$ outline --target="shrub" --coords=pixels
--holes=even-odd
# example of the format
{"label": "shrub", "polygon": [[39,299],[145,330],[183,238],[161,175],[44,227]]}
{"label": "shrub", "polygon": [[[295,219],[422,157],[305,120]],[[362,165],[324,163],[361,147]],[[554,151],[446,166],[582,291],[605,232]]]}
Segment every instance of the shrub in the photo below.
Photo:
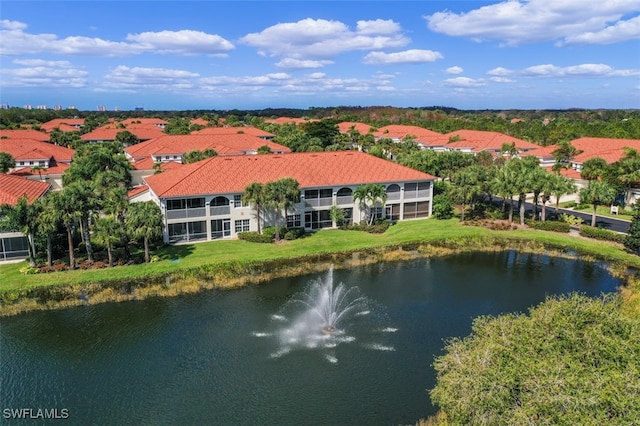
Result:
{"label": "shrub", "polygon": [[40,271],[39,270],[38,268],[27,265],[19,269],[20,273],[24,274],[25,275],[36,274]]}
{"label": "shrub", "polygon": [[[270,226],[268,227],[264,227],[262,230],[262,234],[263,236],[267,236],[273,239],[274,237],[275,239],[275,228],[274,226]],[[280,228],[280,234],[282,234],[282,232],[283,228]]]}
{"label": "shrub", "polygon": [[569,223],[561,221],[528,221],[526,224],[532,228],[540,230],[557,232],[568,233],[570,230],[571,226]]}
{"label": "shrub", "polygon": [[376,234],[383,233],[390,227],[390,222],[384,220],[379,221],[375,221],[377,222],[372,225],[368,225],[365,220],[359,224],[352,224],[344,228],[350,230],[362,231],[371,233]]}
{"label": "shrub", "polygon": [[624,243],[626,236],[625,234],[621,234],[604,229],[600,228],[589,227],[585,226],[580,229],[580,235],[585,237],[592,238],[600,240],[611,241],[620,243]]}
{"label": "shrub", "polygon": [[580,217],[564,214],[560,214],[559,216],[559,220],[567,223],[570,225],[577,226],[581,225],[585,221]]}
{"label": "shrub", "polygon": [[440,220],[444,220],[452,218],[454,214],[454,208],[453,204],[447,194],[439,194],[434,196],[433,207],[433,217]]}
{"label": "shrub", "polygon": [[288,228],[284,234],[284,239],[287,240],[294,240],[301,237],[305,234],[305,232],[304,228],[290,228],[289,230]]}
{"label": "shrub", "polygon": [[251,242],[262,243],[269,243],[273,242],[273,236],[266,235],[262,234],[262,235],[254,231],[248,232],[241,232],[237,234],[239,239]]}

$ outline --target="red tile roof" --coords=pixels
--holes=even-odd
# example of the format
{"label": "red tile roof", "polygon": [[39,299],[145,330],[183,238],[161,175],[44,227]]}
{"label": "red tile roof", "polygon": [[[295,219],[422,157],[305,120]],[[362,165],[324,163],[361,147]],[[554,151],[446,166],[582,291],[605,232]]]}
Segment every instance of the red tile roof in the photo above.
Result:
{"label": "red tile roof", "polygon": [[27,159],[31,160],[40,159],[47,159],[54,158],[58,162],[71,162],[73,156],[75,151],[68,148],[32,139],[0,139],[0,151],[10,153],[16,160]]}
{"label": "red tile roof", "polygon": [[170,123],[164,119],[156,118],[129,118],[118,122],[121,124],[127,127],[127,128],[132,127],[143,127],[152,125],[156,127],[163,127]]}
{"label": "red tile roof", "polygon": [[69,164],[63,163],[57,163],[55,160],[49,163],[49,167],[45,169],[37,171],[32,171],[32,166],[25,166],[12,171],[8,174],[12,175],[26,177],[33,176],[37,176],[44,175],[48,176],[53,175],[62,175],[65,170],[69,168]]}
{"label": "red tile roof", "polygon": [[602,158],[608,163],[616,162],[624,156],[624,148],[627,147],[640,151],[640,140],[633,139],[600,138],[588,137],[578,138],[570,142],[575,148],[583,152],[574,157],[574,162],[581,163],[591,158],[597,157]]}
{"label": "red tile roof", "polygon": [[366,134],[371,133],[373,126],[364,123],[356,122],[342,122],[338,124],[339,131],[342,133],[347,133],[353,129],[357,131],[362,135]]}
{"label": "red tile roof", "polygon": [[82,139],[86,141],[114,141],[117,134],[124,131],[128,131],[136,136],[142,141],[151,139],[166,135],[163,130],[158,127],[153,125],[137,126],[132,125],[125,128],[117,127],[110,123],[109,125],[103,126],[81,136]]}
{"label": "red tile roof", "polygon": [[488,150],[499,151],[504,143],[515,143],[517,149],[526,150],[541,148],[539,145],[497,132],[473,130],[466,130],[462,129],[448,133],[444,135],[450,139],[458,137],[458,141],[448,143],[448,146],[455,149],[469,148],[477,152],[484,150]]}
{"label": "red tile roof", "polygon": [[149,190],[149,189],[148,185],[140,185],[133,188],[128,191],[128,198],[131,198],[141,194]]}
{"label": "red tile roof", "polygon": [[27,179],[22,177],[4,174],[0,173],[0,205],[7,204],[12,205],[16,205],[18,201],[22,196],[26,196],[29,203],[33,203],[38,198],[42,196],[50,189],[51,185],[45,182]]}
{"label": "red tile roof", "polygon": [[245,127],[208,127],[204,129],[197,131],[191,133],[197,135],[222,135],[245,134],[262,138],[272,138],[276,135],[251,126],[247,126]]}
{"label": "red tile roof", "polygon": [[49,121],[42,124],[41,127],[48,132],[51,132],[53,129],[57,128],[62,131],[78,131],[80,127],[84,125],[85,118],[63,118],[59,119],[54,119]]}
{"label": "red tile roof", "polygon": [[197,118],[195,119],[191,119],[190,124],[195,125],[193,124],[198,125],[205,126],[205,127],[209,126],[209,122],[206,120],[201,118]]}
{"label": "red tile roof", "polygon": [[249,183],[256,182],[265,183],[287,177],[295,178],[302,188],[345,185],[357,185],[367,183],[378,183],[431,180],[435,177],[386,160],[358,151],[344,151],[340,152],[295,153],[283,155],[267,155],[216,157],[183,166],[175,170],[168,171],[145,178],[146,182],[158,197],[173,197],[219,193],[242,192]]}
{"label": "red tile roof", "polygon": [[[136,161],[130,162],[136,170],[150,170],[154,168],[155,163],[153,159],[149,156]],[[163,161],[160,165],[160,169],[163,170],[169,169],[177,167],[182,166],[182,162],[172,161]]]}
{"label": "red tile roof", "polygon": [[380,138],[403,139],[407,136],[412,136],[418,139],[425,139],[442,137],[442,134],[422,127],[407,125],[390,125],[379,128],[377,131],[373,132],[376,137]]}
{"label": "red tile roof", "polygon": [[316,119],[295,118],[287,117],[277,117],[279,118],[271,119],[270,118],[263,120],[267,123],[278,124],[295,124],[297,125],[320,120]]}
{"label": "red tile roof", "polygon": [[167,135],[147,141],[125,148],[125,150],[133,159],[141,159],[155,155],[181,155],[189,151],[196,150],[203,151],[207,149],[214,149],[220,155],[244,155],[246,152],[255,151],[262,146],[267,145],[275,152],[290,152],[290,148],[250,135],[233,133],[228,135],[193,134],[187,135]]}
{"label": "red tile roof", "polygon": [[47,142],[51,139],[47,133],[35,130],[20,129],[22,130],[0,130],[0,139],[32,139],[34,140]]}

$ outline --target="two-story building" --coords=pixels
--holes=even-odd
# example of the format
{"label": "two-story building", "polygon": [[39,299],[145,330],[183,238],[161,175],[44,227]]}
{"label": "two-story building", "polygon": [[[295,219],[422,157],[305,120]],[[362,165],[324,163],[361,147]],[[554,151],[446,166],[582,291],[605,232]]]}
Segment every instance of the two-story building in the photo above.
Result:
{"label": "two-story building", "polygon": [[[255,182],[264,184],[288,177],[298,181],[301,191],[301,200],[282,218],[282,212],[265,210],[260,218],[263,226],[274,225],[276,213],[281,215],[280,222],[288,227],[302,227],[308,230],[315,230],[334,226],[329,210],[334,205],[342,209],[349,223],[358,223],[372,213],[377,217],[397,221],[430,217],[432,211],[433,183],[435,177],[368,154],[356,151],[277,154],[249,156],[220,156],[187,165],[145,178],[151,199],[161,207],[165,222],[165,242],[207,241],[222,238],[235,238],[239,232],[258,231],[257,210],[243,201],[243,192],[248,185]],[[367,183],[382,184],[387,193],[385,205],[372,206],[373,212],[358,200],[354,200],[353,193],[358,187]]]}

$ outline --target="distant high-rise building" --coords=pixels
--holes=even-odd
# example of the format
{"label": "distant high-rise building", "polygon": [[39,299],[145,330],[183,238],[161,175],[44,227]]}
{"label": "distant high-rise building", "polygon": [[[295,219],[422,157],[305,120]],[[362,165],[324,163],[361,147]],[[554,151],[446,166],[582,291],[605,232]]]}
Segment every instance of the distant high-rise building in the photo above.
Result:
{"label": "distant high-rise building", "polygon": [[103,105],[98,105],[97,107],[97,111],[102,112],[106,111],[106,107]]}
{"label": "distant high-rise building", "polygon": [[70,105],[66,108],[69,109],[77,109],[75,105]]}
{"label": "distant high-rise building", "polygon": [[60,111],[62,108],[62,106],[58,104],[57,104],[53,106],[53,109],[56,111]]}
{"label": "distant high-rise building", "polygon": [[119,112],[120,110],[118,106],[115,106],[114,109],[115,112]]}
{"label": "distant high-rise building", "polygon": [[0,109],[8,109],[10,108],[8,104],[0,104]]}
{"label": "distant high-rise building", "polygon": [[37,108],[39,110],[47,110],[48,108],[48,106],[46,105],[38,105]]}
{"label": "distant high-rise building", "polygon": [[144,111],[144,107],[137,107],[136,106],[135,111]]}
{"label": "distant high-rise building", "polygon": [[24,109],[30,110],[32,109],[32,105],[28,104],[27,103],[24,107]]}

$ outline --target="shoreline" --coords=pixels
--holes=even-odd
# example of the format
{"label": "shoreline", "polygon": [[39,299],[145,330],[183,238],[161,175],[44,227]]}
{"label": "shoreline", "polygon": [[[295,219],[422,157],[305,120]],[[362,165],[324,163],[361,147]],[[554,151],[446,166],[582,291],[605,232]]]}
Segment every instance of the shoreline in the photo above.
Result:
{"label": "shoreline", "polygon": [[625,280],[625,288],[635,281],[635,274],[628,273],[634,266],[610,260],[591,252],[580,253],[570,247],[562,247],[529,239],[492,238],[487,241],[453,239],[449,241],[430,241],[382,246],[366,249],[330,252],[258,261],[232,261],[216,264],[208,264],[173,272],[163,272],[140,279],[131,278],[95,281],[82,283],[45,286],[21,290],[1,292],[0,317],[12,316],[38,310],[54,310],[86,305],[139,300],[155,297],[171,297],[216,289],[227,290],[258,284],[277,278],[296,276],[326,271],[332,266],[336,269],[350,268],[382,262],[395,262],[440,257],[470,252],[490,252],[516,250],[522,253],[537,254],[596,262],[606,262],[610,273]]}

